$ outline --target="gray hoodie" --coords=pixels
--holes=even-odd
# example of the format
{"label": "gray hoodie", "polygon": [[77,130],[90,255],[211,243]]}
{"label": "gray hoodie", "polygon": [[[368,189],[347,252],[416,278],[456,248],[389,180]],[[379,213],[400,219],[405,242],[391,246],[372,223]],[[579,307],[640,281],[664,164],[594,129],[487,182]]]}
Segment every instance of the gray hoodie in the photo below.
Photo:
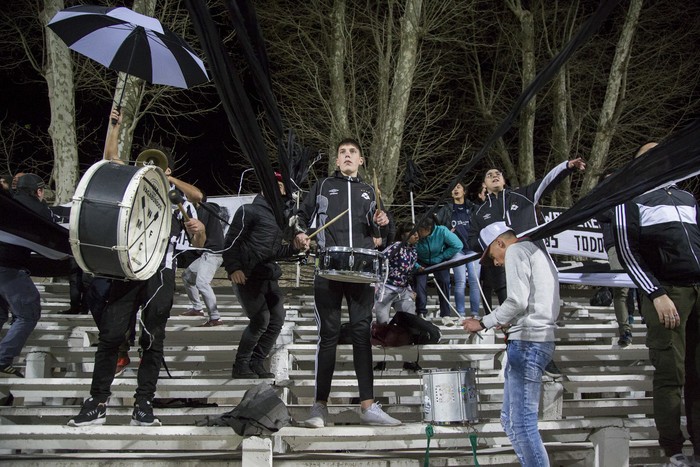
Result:
{"label": "gray hoodie", "polygon": [[486,328],[509,324],[508,339],[538,342],[554,341],[555,323],[560,311],[560,301],[558,275],[550,257],[530,241],[522,241],[513,244],[506,250],[505,263],[507,290],[507,299],[490,314],[485,316],[481,322]]}

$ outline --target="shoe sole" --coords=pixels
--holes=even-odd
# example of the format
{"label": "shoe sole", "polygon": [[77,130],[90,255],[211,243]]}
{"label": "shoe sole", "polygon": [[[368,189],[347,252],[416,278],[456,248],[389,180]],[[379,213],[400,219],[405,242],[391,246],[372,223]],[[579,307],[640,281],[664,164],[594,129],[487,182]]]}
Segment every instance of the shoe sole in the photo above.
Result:
{"label": "shoe sole", "polygon": [[130,423],[131,426],[162,426],[162,423],[157,419],[150,423],[137,421],[137,420],[132,419]]}
{"label": "shoe sole", "polygon": [[397,423],[391,423],[371,422],[364,422],[363,420],[362,424],[372,426],[399,426],[403,424],[401,422]]}
{"label": "shoe sole", "polygon": [[106,418],[100,418],[98,419],[85,422],[79,423],[74,422],[74,420],[70,420],[67,424],[68,426],[73,427],[79,427],[96,425],[104,425],[106,422]]}
{"label": "shoe sole", "polygon": [[303,425],[308,428],[324,428],[325,424],[322,420],[318,420],[318,421],[310,419],[303,422]]}

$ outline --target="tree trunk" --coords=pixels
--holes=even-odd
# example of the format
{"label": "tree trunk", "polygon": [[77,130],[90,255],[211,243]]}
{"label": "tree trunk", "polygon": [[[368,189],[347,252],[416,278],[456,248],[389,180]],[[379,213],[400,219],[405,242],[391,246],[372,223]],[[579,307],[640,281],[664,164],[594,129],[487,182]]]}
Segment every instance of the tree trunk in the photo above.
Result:
{"label": "tree trunk", "polygon": [[422,0],[407,0],[404,15],[401,21],[401,30],[400,47],[395,70],[392,79],[393,83],[386,120],[377,124],[380,134],[375,134],[373,138],[383,138],[386,142],[382,152],[375,154],[375,166],[383,196],[383,201],[388,204],[393,203],[393,195],[397,182],[398,166],[409,100],[411,93],[416,66],[420,33],[420,23],[422,4]]}
{"label": "tree trunk", "polygon": [[[119,149],[120,159],[128,162],[131,158],[132,146],[133,142],[134,132],[139,120],[138,116],[142,101],[144,81],[133,76],[128,76],[124,73],[119,73],[116,87],[114,95],[114,106],[121,105],[122,123],[120,126],[119,145]],[[135,0],[133,6],[133,10],[142,14],[153,17],[155,14],[156,0]]]}
{"label": "tree trunk", "polygon": [[330,77],[330,92],[331,96],[330,105],[332,122],[330,139],[331,143],[329,150],[329,174],[335,170],[336,153],[334,144],[344,138],[352,136],[350,132],[348,114],[348,108],[345,81],[346,42],[348,39],[345,10],[346,6],[345,0],[334,0],[331,14],[332,22],[332,33],[330,47],[329,71]]}
{"label": "tree trunk", "polygon": [[[520,183],[524,185],[534,182],[535,178],[534,163],[534,130],[536,106],[536,100],[534,96],[523,109],[520,117],[519,128],[519,139],[518,176]],[[536,75],[536,68],[534,48],[534,23],[532,13],[522,8],[520,1],[511,0],[506,3],[520,21],[521,30],[520,35],[522,65],[522,91],[532,82]]]}
{"label": "tree trunk", "polygon": [[587,169],[582,184],[580,195],[582,196],[589,192],[598,182],[599,177],[605,164],[610,146],[620,114],[625,92],[626,82],[626,73],[631,52],[631,45],[638,21],[642,5],[642,0],[631,0],[621,35],[618,41],[609,76],[605,97],[598,121],[596,134],[590,155],[587,159]]}
{"label": "tree trunk", "polygon": [[[552,147],[554,159],[557,163],[569,159],[570,147],[567,129],[568,117],[567,111],[569,94],[568,96],[566,81],[567,79],[567,69],[565,64],[556,77],[553,86],[553,112],[552,135]],[[556,206],[571,206],[572,200],[570,179],[567,179],[559,185],[553,195],[552,204]]]}
{"label": "tree trunk", "polygon": [[[51,116],[48,132],[52,141],[54,157],[54,167],[52,173],[55,189],[55,204],[66,203],[71,199],[78,181],[78,160],[75,113],[75,101],[73,77],[73,69],[69,49],[50,29],[46,28],[46,63],[43,69],[43,73],[47,83]],[[44,8],[40,13],[41,24],[46,25],[55,14],[65,6],[63,0],[44,0]]]}

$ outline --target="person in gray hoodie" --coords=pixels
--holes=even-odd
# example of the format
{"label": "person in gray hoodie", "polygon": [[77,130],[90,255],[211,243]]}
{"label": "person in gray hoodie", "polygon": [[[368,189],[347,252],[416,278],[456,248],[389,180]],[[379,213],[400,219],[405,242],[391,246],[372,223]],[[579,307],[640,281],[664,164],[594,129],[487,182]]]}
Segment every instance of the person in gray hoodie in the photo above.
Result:
{"label": "person in gray hoodie", "polygon": [[511,228],[503,222],[495,222],[484,227],[480,232],[480,237],[486,247],[481,262],[492,261],[496,267],[505,266],[507,289],[507,298],[502,304],[480,320],[473,318],[464,320],[463,327],[466,331],[475,332],[492,328],[508,328],[507,359],[505,375],[501,423],[522,465],[527,466],[549,466],[549,460],[537,426],[542,377],[546,365],[550,362],[555,348],[554,335],[560,308],[558,274],[548,254],[531,241],[519,240]]}

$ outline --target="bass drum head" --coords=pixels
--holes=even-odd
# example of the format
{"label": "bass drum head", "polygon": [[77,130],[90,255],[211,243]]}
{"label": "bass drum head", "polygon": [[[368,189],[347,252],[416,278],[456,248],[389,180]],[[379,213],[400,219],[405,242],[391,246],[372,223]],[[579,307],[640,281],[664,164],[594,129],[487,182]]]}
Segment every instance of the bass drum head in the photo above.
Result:
{"label": "bass drum head", "polygon": [[167,196],[169,186],[163,171],[153,166],[137,167],[103,161],[92,166],[82,178],[76,190],[71,209],[70,230],[70,244],[76,261],[83,270],[97,276],[133,280],[144,280],[150,278],[158,269],[168,244],[171,224],[170,203]]}

